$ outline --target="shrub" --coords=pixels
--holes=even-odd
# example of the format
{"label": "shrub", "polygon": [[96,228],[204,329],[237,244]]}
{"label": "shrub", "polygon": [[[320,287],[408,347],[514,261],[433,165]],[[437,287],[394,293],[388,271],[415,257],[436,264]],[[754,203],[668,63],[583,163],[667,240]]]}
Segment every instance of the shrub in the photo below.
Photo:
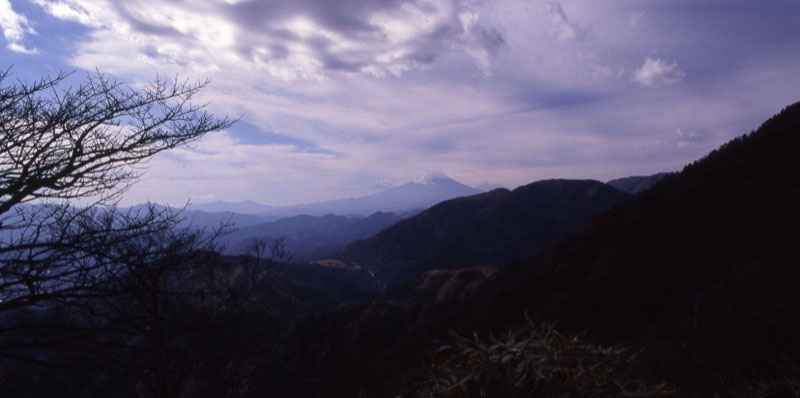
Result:
{"label": "shrub", "polygon": [[443,345],[434,355],[428,371],[428,378],[418,396],[425,397],[468,397],[585,396],[662,396],[674,394],[673,390],[665,383],[653,383],[632,377],[630,364],[639,353],[629,354],[629,348],[624,346],[603,347],[583,340],[581,335],[567,335],[559,333],[551,323],[535,323],[528,318],[527,326],[515,332],[509,331],[503,339],[490,334],[488,341],[475,335],[471,339],[455,335],[450,344]]}

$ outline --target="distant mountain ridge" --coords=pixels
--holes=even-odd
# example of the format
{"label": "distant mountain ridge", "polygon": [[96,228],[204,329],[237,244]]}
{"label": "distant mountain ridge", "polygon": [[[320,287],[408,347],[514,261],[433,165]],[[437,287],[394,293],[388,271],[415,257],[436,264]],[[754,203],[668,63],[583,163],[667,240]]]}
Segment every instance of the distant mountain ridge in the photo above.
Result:
{"label": "distant mountain ridge", "polygon": [[305,261],[321,259],[328,256],[350,242],[369,237],[402,219],[401,217],[393,213],[377,212],[367,217],[345,216],[328,214],[323,216],[301,215],[253,225],[244,226],[220,237],[220,242],[226,246],[225,253],[235,255],[246,253],[249,246],[256,239],[270,240],[277,238],[285,238],[288,251],[294,256],[293,261]]}
{"label": "distant mountain ridge", "polygon": [[[189,227],[197,229],[211,229],[216,228],[224,224],[232,227],[239,228],[258,224],[270,221],[270,217],[253,214],[248,214],[229,211],[207,211],[197,210],[191,207],[181,208],[156,204],[150,204],[158,209],[168,209],[179,216],[180,220],[179,226],[184,227]],[[144,211],[147,205],[145,204],[139,204],[126,208],[135,211]]]}
{"label": "distant mountain ridge", "polygon": [[246,201],[234,202],[218,201],[195,204],[190,204],[186,207],[190,210],[194,210],[208,212],[232,212],[242,214],[256,214],[269,211],[269,210],[274,208],[274,206],[270,206],[250,200],[244,200]]}
{"label": "distant mountain ridge", "polygon": [[664,172],[646,176],[633,176],[615,179],[609,181],[606,183],[624,192],[632,194],[636,194],[650,188],[669,174]]}
{"label": "distant mountain ridge", "polygon": [[392,212],[398,214],[414,210],[427,208],[439,202],[457,197],[476,194],[484,191],[463,184],[441,173],[432,173],[411,182],[376,193],[359,197],[335,200],[329,200],[298,205],[280,206],[268,206],[253,201],[235,202],[216,202],[197,204],[188,207],[192,210],[215,211],[228,211],[258,215],[274,219],[302,215],[324,216],[328,214],[350,216],[368,216],[377,212]]}
{"label": "distant mountain ridge", "polygon": [[627,194],[601,182],[590,180],[546,180],[519,187],[514,190],[498,189],[481,194],[453,199],[440,203],[411,218],[399,222],[371,238],[348,245],[335,258],[371,269],[389,285],[395,285],[431,269],[456,268],[472,266],[498,266],[512,260],[525,258],[587,223],[603,211],[627,198]]}

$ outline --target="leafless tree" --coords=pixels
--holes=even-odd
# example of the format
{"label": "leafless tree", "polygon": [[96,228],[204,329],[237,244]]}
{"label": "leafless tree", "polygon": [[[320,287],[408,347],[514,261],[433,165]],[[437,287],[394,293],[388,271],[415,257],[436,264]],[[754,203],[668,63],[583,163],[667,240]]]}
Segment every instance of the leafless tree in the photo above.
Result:
{"label": "leafless tree", "polygon": [[[29,83],[12,79],[9,71],[0,72],[0,315],[8,310],[93,294],[92,289],[116,260],[109,251],[111,247],[139,235],[172,228],[176,219],[175,213],[152,206],[125,212],[97,205],[113,205],[119,197],[142,173],[144,164],[157,153],[191,142],[209,132],[228,128],[233,123],[229,118],[218,119],[191,101],[208,83],[158,79],[141,88],[132,88],[98,73],[87,75],[78,85],[68,85],[66,81],[75,76],[64,73]],[[74,199],[88,200],[89,205],[77,208],[66,201]]]}
{"label": "leafless tree", "polygon": [[[0,72],[0,356],[36,361],[38,357],[29,355],[32,348],[53,347],[67,343],[97,341],[114,330],[131,332],[138,323],[130,323],[130,314],[114,318],[113,303],[135,302],[155,308],[165,300],[145,302],[143,294],[174,294],[203,293],[199,287],[176,284],[176,278],[189,272],[188,264],[198,265],[197,254],[215,252],[203,232],[175,231],[180,215],[170,209],[151,205],[121,211],[114,206],[122,193],[143,174],[146,162],[160,152],[192,142],[207,133],[229,127],[234,121],[213,116],[191,100],[209,83],[157,79],[140,88],[131,88],[98,72],[87,76],[75,85],[70,85],[73,74],[61,74],[29,83],[11,79],[10,71]],[[63,321],[91,308],[93,323],[81,325]],[[53,309],[66,312],[55,322],[43,321]],[[163,318],[158,311],[150,317],[151,321]],[[75,199],[84,200],[81,206],[71,203]],[[200,300],[195,296],[195,307],[201,308]]]}
{"label": "leafless tree", "polygon": [[230,270],[244,267],[219,258],[219,252],[214,248],[215,234],[184,230],[166,230],[139,236],[117,247],[119,262],[126,271],[106,280],[104,287],[115,294],[99,295],[72,306],[79,331],[91,324],[97,331],[73,342],[74,348],[90,354],[95,362],[103,371],[135,376],[146,389],[149,396],[165,398],[179,396],[189,375],[202,357],[202,353],[224,328],[232,326],[245,308],[246,297],[237,286],[239,281]]}
{"label": "leafless tree", "polygon": [[82,295],[59,301],[50,301],[34,310],[27,308],[12,312],[4,335],[5,351],[0,356],[61,370],[74,367],[82,362],[90,362],[92,374],[136,380],[122,388],[134,396],[173,397],[180,395],[188,378],[214,340],[246,319],[251,290],[258,273],[256,264],[240,264],[221,257],[215,243],[218,231],[207,231],[173,227],[148,230],[123,241],[115,239],[98,261],[113,257],[96,283]]}
{"label": "leafless tree", "polygon": [[287,247],[287,238],[283,236],[272,238],[256,238],[247,243],[245,247],[245,257],[257,263],[265,263],[265,265],[270,266],[280,263],[288,263],[293,259],[294,255]]}
{"label": "leafless tree", "polygon": [[217,118],[204,111],[202,106],[192,104],[190,100],[206,86],[207,82],[190,83],[185,81],[157,79],[141,89],[130,88],[99,73],[89,76],[79,85],[62,88],[68,73],[30,83],[18,81],[8,85],[9,75],[7,71],[0,73],[0,201],[0,214],[4,214],[15,205],[37,199],[70,199],[97,196],[104,200],[115,198],[139,175],[137,167],[159,152],[193,141],[206,133],[229,127],[231,120]]}

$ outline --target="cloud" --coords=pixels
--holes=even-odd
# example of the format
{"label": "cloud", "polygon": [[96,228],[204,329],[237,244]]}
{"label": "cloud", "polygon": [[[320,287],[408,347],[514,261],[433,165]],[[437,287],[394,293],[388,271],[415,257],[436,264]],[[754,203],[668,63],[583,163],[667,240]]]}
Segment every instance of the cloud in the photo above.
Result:
{"label": "cloud", "polygon": [[550,13],[553,26],[551,33],[557,37],[560,41],[575,41],[584,40],[588,38],[591,31],[589,28],[583,27],[570,20],[560,3],[552,3],[547,7]]}
{"label": "cloud", "polygon": [[673,63],[669,64],[660,59],[655,59],[647,57],[641,67],[633,74],[633,80],[638,83],[647,86],[652,87],[670,85],[677,83],[684,79],[686,75],[679,67],[677,63]]}
{"label": "cloud", "polygon": [[10,0],[0,0],[0,27],[7,43],[7,48],[12,51],[20,53],[33,54],[37,53],[36,48],[29,48],[22,44],[22,40],[27,33],[32,35],[36,33],[25,16],[16,13],[13,9]]}
{"label": "cloud", "polygon": [[476,61],[483,74],[488,76],[492,75],[491,66],[491,58],[499,49],[505,45],[505,40],[500,32],[493,28],[486,28],[479,23],[479,17],[477,13],[473,12],[462,12],[459,18],[463,29],[463,33],[461,42],[466,50]]}
{"label": "cloud", "polygon": [[699,133],[693,130],[686,130],[681,128],[677,128],[674,132],[677,139],[675,144],[677,148],[683,148],[691,146],[698,146],[703,143],[704,137]]}
{"label": "cloud", "polygon": [[140,56],[158,62],[182,62],[186,65],[207,70],[235,65],[257,68],[274,77],[284,80],[321,79],[333,72],[381,76],[390,75],[399,76],[407,71],[428,66],[444,53],[461,52],[473,58],[481,72],[490,73],[491,57],[504,42],[501,34],[496,30],[482,25],[478,16],[457,0],[344,0],[333,3],[310,0],[229,2],[208,1],[122,1],[100,0],[89,2],[74,0],[34,0],[51,15],[95,28],[91,42],[82,47],[85,56],[100,48],[125,47],[124,51],[116,51],[109,54],[122,53],[132,50]]}
{"label": "cloud", "polygon": [[[23,32],[24,45],[40,49],[36,60],[0,47],[0,54],[30,76],[71,69],[98,70],[135,85],[161,75],[212,80],[197,99],[215,113],[241,117],[244,124],[203,138],[193,149],[180,148],[154,160],[147,175],[129,193],[128,201],[168,198],[173,204],[210,195],[227,200],[255,199],[267,203],[289,203],[356,196],[408,180],[428,170],[440,170],[465,183],[495,182],[511,187],[541,178],[567,177],[604,179],[676,169],[734,136],[748,130],[797,97],[800,82],[795,66],[800,63],[799,8],[765,2],[731,0],[723,6],[687,1],[663,2],[607,2],[576,0],[93,0],[28,0],[42,7],[18,8],[39,32],[35,37]],[[640,84],[669,90],[640,89]]]}

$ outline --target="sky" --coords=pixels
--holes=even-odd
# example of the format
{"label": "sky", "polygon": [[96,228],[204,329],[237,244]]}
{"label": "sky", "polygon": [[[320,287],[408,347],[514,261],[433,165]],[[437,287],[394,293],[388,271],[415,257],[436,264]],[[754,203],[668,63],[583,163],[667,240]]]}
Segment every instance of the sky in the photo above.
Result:
{"label": "sky", "polygon": [[276,205],[352,197],[373,193],[438,171],[473,187],[512,187],[547,178],[589,178],[603,181],[618,177],[677,170],[734,137],[756,129],[760,123],[800,97],[800,2],[793,0],[665,0],[661,1],[567,0],[139,0],[0,0],[0,68],[11,67],[15,79],[30,80],[64,71],[87,73],[97,70],[134,86],[162,76],[212,80],[198,99],[217,115],[241,118],[231,129],[210,134],[190,146],[162,153],[148,163],[146,175],[124,195],[123,204],[150,201],[173,204],[250,200]]}

